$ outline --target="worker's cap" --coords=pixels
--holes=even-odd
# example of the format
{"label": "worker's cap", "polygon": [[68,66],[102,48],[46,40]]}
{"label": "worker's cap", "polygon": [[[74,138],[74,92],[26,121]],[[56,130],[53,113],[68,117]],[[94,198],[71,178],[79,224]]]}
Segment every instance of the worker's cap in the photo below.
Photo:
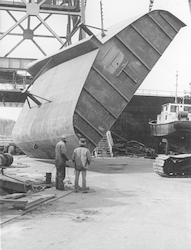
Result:
{"label": "worker's cap", "polygon": [[85,138],[80,138],[79,143],[81,145],[87,144],[86,143],[86,142]]}
{"label": "worker's cap", "polygon": [[67,137],[64,135],[62,135],[61,139],[64,140],[66,140]]}

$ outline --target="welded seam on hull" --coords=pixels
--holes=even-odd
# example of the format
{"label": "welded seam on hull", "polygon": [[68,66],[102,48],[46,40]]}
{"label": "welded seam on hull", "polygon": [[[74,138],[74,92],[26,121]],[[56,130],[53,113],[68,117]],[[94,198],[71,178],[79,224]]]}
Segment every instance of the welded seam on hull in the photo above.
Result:
{"label": "welded seam on hull", "polygon": [[161,57],[162,55],[162,54],[148,39],[136,28],[138,27],[136,27],[132,24],[129,25],[145,40]]}
{"label": "welded seam on hull", "polygon": [[118,88],[114,86],[101,72],[94,66],[91,67],[105,80],[108,84],[109,82],[109,84],[112,88],[116,90],[116,92],[120,94],[128,103],[129,101],[129,99],[121,92],[117,89]]}
{"label": "welded seam on hull", "polygon": [[103,136],[103,134],[95,127],[81,114],[78,110],[75,110],[76,113],[89,125],[100,135]]}
{"label": "welded seam on hull", "polygon": [[116,116],[113,114],[112,114],[110,110],[104,106],[100,101],[99,103],[99,100],[90,93],[88,89],[84,86],[84,89],[94,100],[100,104],[100,106],[101,106],[110,114],[112,115],[110,116],[113,116],[116,120],[118,116]]}
{"label": "welded seam on hull", "polygon": [[179,30],[171,23],[169,21],[164,15],[163,13],[160,13],[160,15],[172,28],[178,33]]}
{"label": "welded seam on hull", "polygon": [[102,61],[112,48],[113,46],[112,44],[106,51],[100,59],[100,61]]}
{"label": "welded seam on hull", "polygon": [[36,79],[46,72],[46,69],[50,63],[51,63],[53,58],[51,57],[50,57],[43,67],[39,70],[32,80],[28,86],[24,91],[23,89],[23,93],[27,92],[28,89],[29,91],[29,89],[33,84],[36,80]]}
{"label": "welded seam on hull", "polygon": [[128,62],[129,61],[127,61],[117,75],[118,78],[119,76],[123,71],[135,84],[138,84],[138,81],[137,83],[131,75],[130,77],[130,74],[126,72],[125,67],[127,66]]}
{"label": "welded seam on hull", "polygon": [[[150,15],[148,15],[159,28],[172,40],[173,40],[173,37],[170,36],[167,32],[168,31],[165,31],[163,27]],[[167,20],[165,19],[164,19],[165,21]]]}
{"label": "welded seam on hull", "polygon": [[[49,70],[59,65],[75,59],[79,57],[99,49],[99,47],[95,45],[95,44],[92,40],[92,36],[85,39],[80,41],[75,45],[68,46],[68,47],[57,52],[51,55],[52,59],[52,63],[48,69]],[[49,56],[42,60],[38,59],[36,63],[35,62],[31,63],[31,65],[28,70],[30,74],[34,75],[40,70],[36,70],[40,67],[41,69],[46,62],[49,57],[50,59],[50,56]]]}
{"label": "welded seam on hull", "polygon": [[[82,131],[79,127],[75,125],[74,127],[86,138],[88,138],[88,139],[93,145],[97,146],[97,145],[90,137],[85,134],[84,135],[84,131],[83,133]],[[102,135],[102,137],[103,137],[103,136]]]}
{"label": "welded seam on hull", "polygon": [[151,71],[151,69],[137,54],[137,53],[132,50],[128,45],[129,44],[126,44],[117,34],[115,37],[130,51],[145,67],[150,71]]}
{"label": "welded seam on hull", "polygon": [[114,55],[108,63],[107,64],[106,66],[107,68],[111,65],[109,64],[113,64],[112,63],[116,58],[119,54],[119,52],[115,53]]}
{"label": "welded seam on hull", "polygon": [[[130,61],[126,61],[123,65],[123,66],[116,76],[119,77],[119,76],[124,69],[127,65],[129,62]],[[131,77],[132,76],[127,75],[133,80],[134,81]]]}

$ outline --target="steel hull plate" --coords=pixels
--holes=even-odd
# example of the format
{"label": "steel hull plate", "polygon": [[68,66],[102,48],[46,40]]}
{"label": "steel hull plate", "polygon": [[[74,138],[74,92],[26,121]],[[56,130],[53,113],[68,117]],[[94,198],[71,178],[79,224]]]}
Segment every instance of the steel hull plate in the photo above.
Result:
{"label": "steel hull plate", "polygon": [[82,136],[86,138],[87,142],[87,146],[92,152],[103,136],[111,127],[133,96],[135,92],[144,80],[178,32],[185,25],[173,15],[166,11],[158,10],[147,13],[131,23],[127,22],[121,29],[112,30],[112,33],[101,40],[97,37],[93,36],[89,38],[46,58],[33,63],[29,69],[32,74],[36,75],[39,70],[44,67],[43,73],[37,78],[32,87],[31,93],[42,97],[49,101],[43,100],[39,107],[33,102],[31,109],[26,101],[25,104],[13,131],[13,140],[25,153],[31,157],[40,158],[54,158],[54,148],[63,133],[68,137],[68,152],[70,157],[73,149],[78,146],[78,138]]}

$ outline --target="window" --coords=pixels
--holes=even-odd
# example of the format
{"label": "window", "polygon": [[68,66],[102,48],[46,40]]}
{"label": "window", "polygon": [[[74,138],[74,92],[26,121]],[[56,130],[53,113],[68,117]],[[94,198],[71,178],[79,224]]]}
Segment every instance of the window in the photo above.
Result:
{"label": "window", "polygon": [[162,111],[167,111],[168,109],[168,105],[163,105],[162,107]]}
{"label": "window", "polygon": [[184,111],[188,111],[186,112],[191,113],[191,106],[184,106]]}
{"label": "window", "polygon": [[171,105],[170,110],[170,112],[177,112],[178,110],[178,106],[174,105]]}

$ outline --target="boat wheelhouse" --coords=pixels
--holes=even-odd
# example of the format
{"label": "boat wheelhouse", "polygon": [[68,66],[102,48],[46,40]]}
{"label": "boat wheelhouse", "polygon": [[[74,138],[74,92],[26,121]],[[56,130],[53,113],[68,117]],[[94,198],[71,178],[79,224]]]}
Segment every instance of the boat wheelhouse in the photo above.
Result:
{"label": "boat wheelhouse", "polygon": [[171,103],[170,103],[162,105],[161,115],[160,113],[157,117],[157,124],[161,124],[166,123],[177,121],[191,121],[191,105],[189,104]]}
{"label": "boat wheelhouse", "polygon": [[149,122],[151,133],[153,136],[159,139],[159,143],[165,138],[168,142],[168,143],[176,152],[181,153],[190,153],[191,151],[191,105],[189,104],[175,103],[169,103],[162,105],[162,107],[161,114],[157,115],[157,120]]}

